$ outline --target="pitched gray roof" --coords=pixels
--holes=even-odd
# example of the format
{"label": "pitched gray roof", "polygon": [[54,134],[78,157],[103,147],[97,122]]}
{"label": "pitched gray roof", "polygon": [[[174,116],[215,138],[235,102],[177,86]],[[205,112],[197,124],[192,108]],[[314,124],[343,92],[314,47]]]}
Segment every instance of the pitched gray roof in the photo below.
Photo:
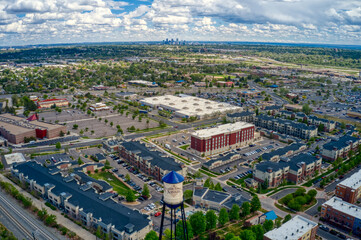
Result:
{"label": "pitched gray roof", "polygon": [[79,206],[87,213],[93,213],[93,217],[98,219],[101,218],[103,223],[109,224],[113,224],[118,231],[123,231],[126,225],[130,223],[134,224],[134,230],[140,230],[149,225],[150,221],[147,219],[147,215],[143,215],[137,211],[129,209],[123,205],[117,203],[110,199],[104,201],[98,198],[102,196],[98,194],[92,189],[84,191],[79,188],[81,187],[74,179],[69,182],[65,182],[60,174],[50,175],[47,169],[34,162],[28,162],[14,166],[14,168],[18,170],[30,179],[35,180],[38,184],[43,185],[47,183],[55,185],[55,187],[52,192],[59,195],[62,193],[66,193],[72,195],[68,201],[74,205]]}

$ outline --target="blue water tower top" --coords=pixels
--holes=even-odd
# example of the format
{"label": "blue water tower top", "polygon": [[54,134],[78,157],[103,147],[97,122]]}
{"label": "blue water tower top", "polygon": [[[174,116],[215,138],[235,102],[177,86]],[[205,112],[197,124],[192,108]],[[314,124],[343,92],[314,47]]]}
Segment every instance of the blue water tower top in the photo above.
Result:
{"label": "blue water tower top", "polygon": [[178,173],[174,171],[171,171],[162,178],[162,181],[169,184],[176,184],[184,181],[184,177]]}

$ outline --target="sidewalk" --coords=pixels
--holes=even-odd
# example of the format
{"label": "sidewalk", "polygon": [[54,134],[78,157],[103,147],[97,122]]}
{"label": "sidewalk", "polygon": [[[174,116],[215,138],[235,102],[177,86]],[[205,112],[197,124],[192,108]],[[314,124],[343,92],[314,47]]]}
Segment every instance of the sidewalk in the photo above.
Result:
{"label": "sidewalk", "polygon": [[17,185],[9,180],[9,179],[0,174],[0,180],[3,181],[11,183],[14,187],[15,187],[25,196],[31,198],[33,202],[33,205],[39,209],[45,208],[49,214],[51,214],[55,215],[57,219],[57,223],[62,225],[74,232],[81,238],[87,240],[94,240],[96,239],[95,235],[92,234],[78,225],[63,216],[59,210],[57,211],[52,210],[49,208],[45,206],[45,201],[42,199],[37,199],[32,196],[32,195],[25,191]]}

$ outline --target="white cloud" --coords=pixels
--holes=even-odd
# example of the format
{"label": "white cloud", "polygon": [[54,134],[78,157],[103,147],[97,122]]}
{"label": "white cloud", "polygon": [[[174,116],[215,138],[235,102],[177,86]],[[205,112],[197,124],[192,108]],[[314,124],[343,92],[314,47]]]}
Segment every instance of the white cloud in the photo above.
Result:
{"label": "white cloud", "polygon": [[[0,45],[15,41],[19,44],[42,40],[47,42],[62,41],[101,41],[144,40],[160,40],[166,37],[176,37],[192,40],[223,40],[262,41],[296,41],[334,42],[347,41],[351,43],[359,43],[361,20],[361,1],[357,0],[226,0],[164,0],[144,1],[144,5],[131,2],[107,0],[15,0],[11,2],[7,0],[0,0]],[[127,12],[123,9],[135,4],[134,10]]]}

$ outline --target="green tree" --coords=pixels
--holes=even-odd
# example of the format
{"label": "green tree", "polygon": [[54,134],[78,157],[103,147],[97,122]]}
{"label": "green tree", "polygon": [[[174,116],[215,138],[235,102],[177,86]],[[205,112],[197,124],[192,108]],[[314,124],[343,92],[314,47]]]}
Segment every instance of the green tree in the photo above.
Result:
{"label": "green tree", "polygon": [[244,216],[244,217],[249,215],[251,210],[251,206],[249,202],[243,202],[241,208],[242,212],[242,216]]}
{"label": "green tree", "polygon": [[126,194],[126,201],[129,202],[134,202],[136,198],[134,192],[130,189],[129,189]]}
{"label": "green tree", "polygon": [[236,236],[232,233],[227,233],[225,237],[225,240],[230,240],[234,238]]}
{"label": "green tree", "polygon": [[144,184],[142,192],[142,196],[146,196],[148,199],[150,196],[150,192],[147,184]]}
{"label": "green tree", "polygon": [[58,141],[55,145],[55,146],[59,151],[61,148],[61,143],[59,142]]}
{"label": "green tree", "polygon": [[281,218],[277,218],[275,221],[276,228],[279,228],[282,224]]}
{"label": "green tree", "polygon": [[245,230],[240,233],[240,238],[243,240],[256,240],[256,235],[253,231],[249,230]]}
{"label": "green tree", "polygon": [[204,183],[203,187],[208,188],[210,188],[212,180],[211,178],[207,178],[205,182]]}
{"label": "green tree", "polygon": [[147,233],[144,240],[158,240],[159,238],[157,234],[154,230],[152,230],[148,233]]}
{"label": "green tree", "polygon": [[82,165],[84,163],[81,159],[81,157],[79,157],[78,160],[78,165]]}
{"label": "green tree", "polygon": [[46,219],[47,214],[48,214],[46,209],[42,208],[43,209],[39,210],[37,214],[40,220],[44,221],[45,217]]}
{"label": "green tree", "polygon": [[267,232],[273,229],[274,224],[272,220],[265,220],[264,224],[263,222],[263,227],[265,231],[266,232]]}
{"label": "green tree", "polygon": [[129,182],[131,180],[129,174],[126,174],[125,178],[126,182]]}
{"label": "green tree", "polygon": [[51,214],[52,215],[48,215],[45,219],[45,224],[48,226],[52,226],[56,224],[56,216]]}
{"label": "green tree", "polygon": [[292,216],[289,214],[287,214],[283,220],[283,223],[285,223],[292,219]]}
{"label": "green tree", "polygon": [[254,234],[255,232],[256,238],[256,240],[263,240],[264,230],[262,226],[258,224],[259,225],[255,225],[251,227],[251,230]]}
{"label": "green tree", "polygon": [[302,107],[302,112],[303,112],[307,115],[308,115],[312,112],[312,108],[307,104],[304,104]]}
{"label": "green tree", "polygon": [[261,208],[261,204],[259,199],[257,195],[256,195],[252,198],[251,203],[251,211],[253,212],[257,211]]}
{"label": "green tree", "polygon": [[193,191],[189,189],[187,190],[185,190],[184,193],[184,199],[187,200],[192,198],[193,196]]}
{"label": "green tree", "polygon": [[[184,234],[183,223],[181,219],[177,224],[177,228],[176,230],[177,236],[177,240],[186,240],[186,238],[184,238]],[[188,238],[188,239],[192,239],[193,237],[193,232],[192,227],[189,221],[186,221],[187,226]]]}
{"label": "green tree", "polygon": [[222,191],[222,188],[219,182],[215,185],[214,189],[217,191]]}
{"label": "green tree", "polygon": [[308,191],[307,194],[308,195],[312,198],[311,199],[315,198],[317,194],[317,191],[314,189],[312,189]]}
{"label": "green tree", "polygon": [[237,220],[239,219],[239,215],[240,209],[239,205],[235,204],[234,203],[229,213],[229,218],[232,220]]}
{"label": "green tree", "polygon": [[171,233],[170,229],[168,228],[164,230],[164,238],[162,239],[169,240],[174,239],[174,232]]}
{"label": "green tree", "polygon": [[216,228],[217,222],[217,216],[213,210],[208,210],[205,216],[206,218],[206,230],[210,230]]}
{"label": "green tree", "polygon": [[224,208],[222,208],[219,213],[219,216],[218,221],[221,226],[225,226],[223,225],[226,224],[229,220],[229,216],[227,210]]}
{"label": "green tree", "polygon": [[206,228],[206,220],[204,215],[201,211],[197,211],[197,212],[191,215],[189,219],[189,221],[192,227],[193,233],[196,236],[201,234],[205,232]]}
{"label": "green tree", "polygon": [[102,231],[100,225],[99,226],[98,224],[97,229],[95,234],[97,238],[102,238]]}

